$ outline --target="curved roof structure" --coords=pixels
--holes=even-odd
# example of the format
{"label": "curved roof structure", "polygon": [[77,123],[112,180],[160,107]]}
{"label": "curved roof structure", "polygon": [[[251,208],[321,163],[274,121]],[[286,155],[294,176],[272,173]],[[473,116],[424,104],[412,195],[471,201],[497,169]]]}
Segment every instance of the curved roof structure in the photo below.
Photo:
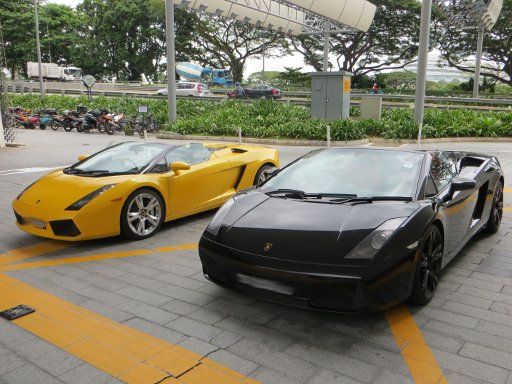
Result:
{"label": "curved roof structure", "polygon": [[375,5],[366,0],[172,0],[175,4],[193,9],[201,12],[205,12],[227,18],[232,18],[258,26],[289,34],[296,35],[300,34],[304,28],[313,25],[312,21],[322,19],[336,25],[348,26],[353,29],[366,32],[369,28],[375,15],[376,9]]}
{"label": "curved roof structure", "polygon": [[293,4],[309,12],[311,12],[335,23],[339,23],[357,30],[365,32],[368,30],[374,18],[376,11],[375,5],[366,0],[286,0],[286,3]]}
{"label": "curved roof structure", "polygon": [[503,0],[434,0],[434,1],[448,19],[450,23],[462,27],[483,27],[484,29],[491,30],[497,21],[502,9],[503,4]]}

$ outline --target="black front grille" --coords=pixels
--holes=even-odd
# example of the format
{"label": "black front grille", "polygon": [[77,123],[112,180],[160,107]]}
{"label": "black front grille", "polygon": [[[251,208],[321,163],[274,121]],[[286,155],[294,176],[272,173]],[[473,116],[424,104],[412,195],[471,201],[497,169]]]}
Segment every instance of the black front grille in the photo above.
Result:
{"label": "black front grille", "polygon": [[14,212],[17,222],[21,225],[23,225],[25,222],[22,216],[20,215],[15,211]]}
{"label": "black front grille", "polygon": [[78,237],[81,233],[77,227],[72,220],[61,220],[59,221],[50,221],[50,225],[54,234],[58,236],[71,237]]}

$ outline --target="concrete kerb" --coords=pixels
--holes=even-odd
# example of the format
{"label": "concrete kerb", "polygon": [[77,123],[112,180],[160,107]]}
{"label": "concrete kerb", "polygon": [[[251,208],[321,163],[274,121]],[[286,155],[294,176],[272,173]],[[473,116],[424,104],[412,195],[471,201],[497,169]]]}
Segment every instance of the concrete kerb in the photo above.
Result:
{"label": "concrete kerb", "polygon": [[[423,139],[422,143],[426,144],[445,143],[473,143],[477,142],[496,143],[512,142],[512,137],[454,137],[452,138],[439,138]],[[278,139],[243,138],[243,142],[249,144],[277,145],[292,146],[326,146],[326,141],[304,140]],[[184,140],[235,142],[239,142],[239,137],[212,136],[190,135],[184,135],[173,133],[161,133],[157,135],[157,139]],[[417,144],[417,140],[392,140],[381,138],[376,138],[371,138],[353,141],[336,141],[332,142],[332,146],[358,146],[372,143],[377,145],[382,144]]]}

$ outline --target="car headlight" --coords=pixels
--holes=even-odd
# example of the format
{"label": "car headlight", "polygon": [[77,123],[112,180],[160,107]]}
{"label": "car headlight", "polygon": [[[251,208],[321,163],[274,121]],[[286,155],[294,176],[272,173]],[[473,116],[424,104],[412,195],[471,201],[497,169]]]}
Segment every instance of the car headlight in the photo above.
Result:
{"label": "car headlight", "polygon": [[36,180],[27,187],[18,195],[16,199],[18,200],[22,199],[21,198],[24,194],[26,192],[39,180]]}
{"label": "car headlight", "polygon": [[102,187],[96,190],[85,196],[68,207],[65,209],[68,211],[78,211],[91,201],[99,196],[108,190],[114,187],[117,184],[111,184]]}
{"label": "car headlight", "polygon": [[207,232],[215,237],[217,236],[222,226],[223,222],[223,220],[229,210],[233,205],[235,201],[231,198],[219,209],[211,221],[206,230],[206,232]]}
{"label": "car headlight", "polygon": [[364,239],[353,249],[349,253],[345,258],[348,259],[358,259],[369,260],[374,258],[377,253],[387,242],[399,227],[404,223],[407,218],[403,217],[401,218],[397,218],[391,219],[385,222]]}

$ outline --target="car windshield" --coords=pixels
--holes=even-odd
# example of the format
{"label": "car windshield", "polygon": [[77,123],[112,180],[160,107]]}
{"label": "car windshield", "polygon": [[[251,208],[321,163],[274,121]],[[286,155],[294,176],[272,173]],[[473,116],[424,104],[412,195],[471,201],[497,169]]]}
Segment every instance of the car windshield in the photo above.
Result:
{"label": "car windshield", "polygon": [[383,150],[345,149],[336,150],[316,151],[305,156],[280,172],[262,186],[265,193],[282,190],[300,191],[309,194],[342,195],[348,195],[360,197],[412,197],[415,190],[424,155],[420,153]]}
{"label": "car windshield", "polygon": [[66,173],[79,175],[116,174],[134,174],[138,173],[144,169],[160,154],[169,147],[165,144],[153,143],[141,143],[132,142],[120,144],[107,149],[66,170]]}

